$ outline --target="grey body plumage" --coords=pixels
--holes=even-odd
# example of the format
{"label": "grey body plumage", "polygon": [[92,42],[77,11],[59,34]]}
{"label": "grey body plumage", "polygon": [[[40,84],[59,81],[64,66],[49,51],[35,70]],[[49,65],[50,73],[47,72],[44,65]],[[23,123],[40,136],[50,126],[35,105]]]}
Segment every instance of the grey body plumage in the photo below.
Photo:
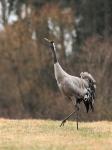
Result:
{"label": "grey body plumage", "polygon": [[58,62],[55,65],[54,63],[54,68],[55,76],[57,83],[58,86],[60,90],[65,96],[70,97],[74,96],[76,99],[79,98],[83,98],[87,92],[87,87],[89,86],[87,82],[85,80],[78,77],[73,76],[68,74],[63,70]]}

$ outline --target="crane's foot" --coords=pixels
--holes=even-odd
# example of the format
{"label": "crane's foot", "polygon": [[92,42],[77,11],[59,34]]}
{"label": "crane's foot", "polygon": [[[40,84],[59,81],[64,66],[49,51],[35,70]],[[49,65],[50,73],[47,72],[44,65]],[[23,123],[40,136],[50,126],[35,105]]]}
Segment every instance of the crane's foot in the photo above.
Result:
{"label": "crane's foot", "polygon": [[67,116],[62,122],[60,126],[60,127],[63,126],[64,126],[64,125],[68,119],[69,118],[76,112],[75,110]]}
{"label": "crane's foot", "polygon": [[62,125],[63,127],[66,122],[66,120],[63,120],[60,126],[61,127]]}

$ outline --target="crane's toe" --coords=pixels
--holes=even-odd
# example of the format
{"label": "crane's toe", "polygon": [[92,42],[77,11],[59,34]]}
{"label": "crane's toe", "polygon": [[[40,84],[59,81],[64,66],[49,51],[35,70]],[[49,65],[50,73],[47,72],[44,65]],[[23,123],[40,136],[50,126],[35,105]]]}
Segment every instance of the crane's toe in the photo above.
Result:
{"label": "crane's toe", "polygon": [[60,126],[60,127],[65,125],[63,124],[66,123],[66,120],[63,120]]}

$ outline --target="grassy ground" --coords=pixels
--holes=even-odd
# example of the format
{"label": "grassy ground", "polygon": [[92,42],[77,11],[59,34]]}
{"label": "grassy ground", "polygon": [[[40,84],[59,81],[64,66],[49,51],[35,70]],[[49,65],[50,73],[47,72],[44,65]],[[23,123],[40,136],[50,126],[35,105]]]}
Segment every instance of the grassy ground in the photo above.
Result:
{"label": "grassy ground", "polygon": [[59,121],[55,121],[47,120],[46,121],[42,120],[12,120],[0,119],[0,150],[112,150],[112,122],[108,122],[104,121],[100,122],[84,123],[80,123],[79,126],[79,131],[76,130],[76,123],[70,121],[66,123],[64,127],[59,127],[60,123]]}

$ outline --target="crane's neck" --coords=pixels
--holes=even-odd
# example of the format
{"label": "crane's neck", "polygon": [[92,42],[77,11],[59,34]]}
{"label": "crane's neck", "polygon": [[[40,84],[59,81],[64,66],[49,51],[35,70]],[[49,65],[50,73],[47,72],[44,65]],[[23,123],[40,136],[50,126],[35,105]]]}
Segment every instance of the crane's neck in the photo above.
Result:
{"label": "crane's neck", "polygon": [[56,48],[54,43],[52,43],[51,48],[53,53],[54,67],[55,79],[56,77],[57,82],[60,82],[64,77],[65,76],[68,74],[63,70],[58,61],[57,57]]}
{"label": "crane's neck", "polygon": [[70,75],[66,73],[62,68],[59,63],[60,62],[58,62],[54,64],[54,71],[55,77],[58,83],[62,80],[63,80],[64,77]]}
{"label": "crane's neck", "polygon": [[51,47],[51,49],[53,53],[53,58],[54,64],[58,62],[56,50],[55,44],[53,43]]}

